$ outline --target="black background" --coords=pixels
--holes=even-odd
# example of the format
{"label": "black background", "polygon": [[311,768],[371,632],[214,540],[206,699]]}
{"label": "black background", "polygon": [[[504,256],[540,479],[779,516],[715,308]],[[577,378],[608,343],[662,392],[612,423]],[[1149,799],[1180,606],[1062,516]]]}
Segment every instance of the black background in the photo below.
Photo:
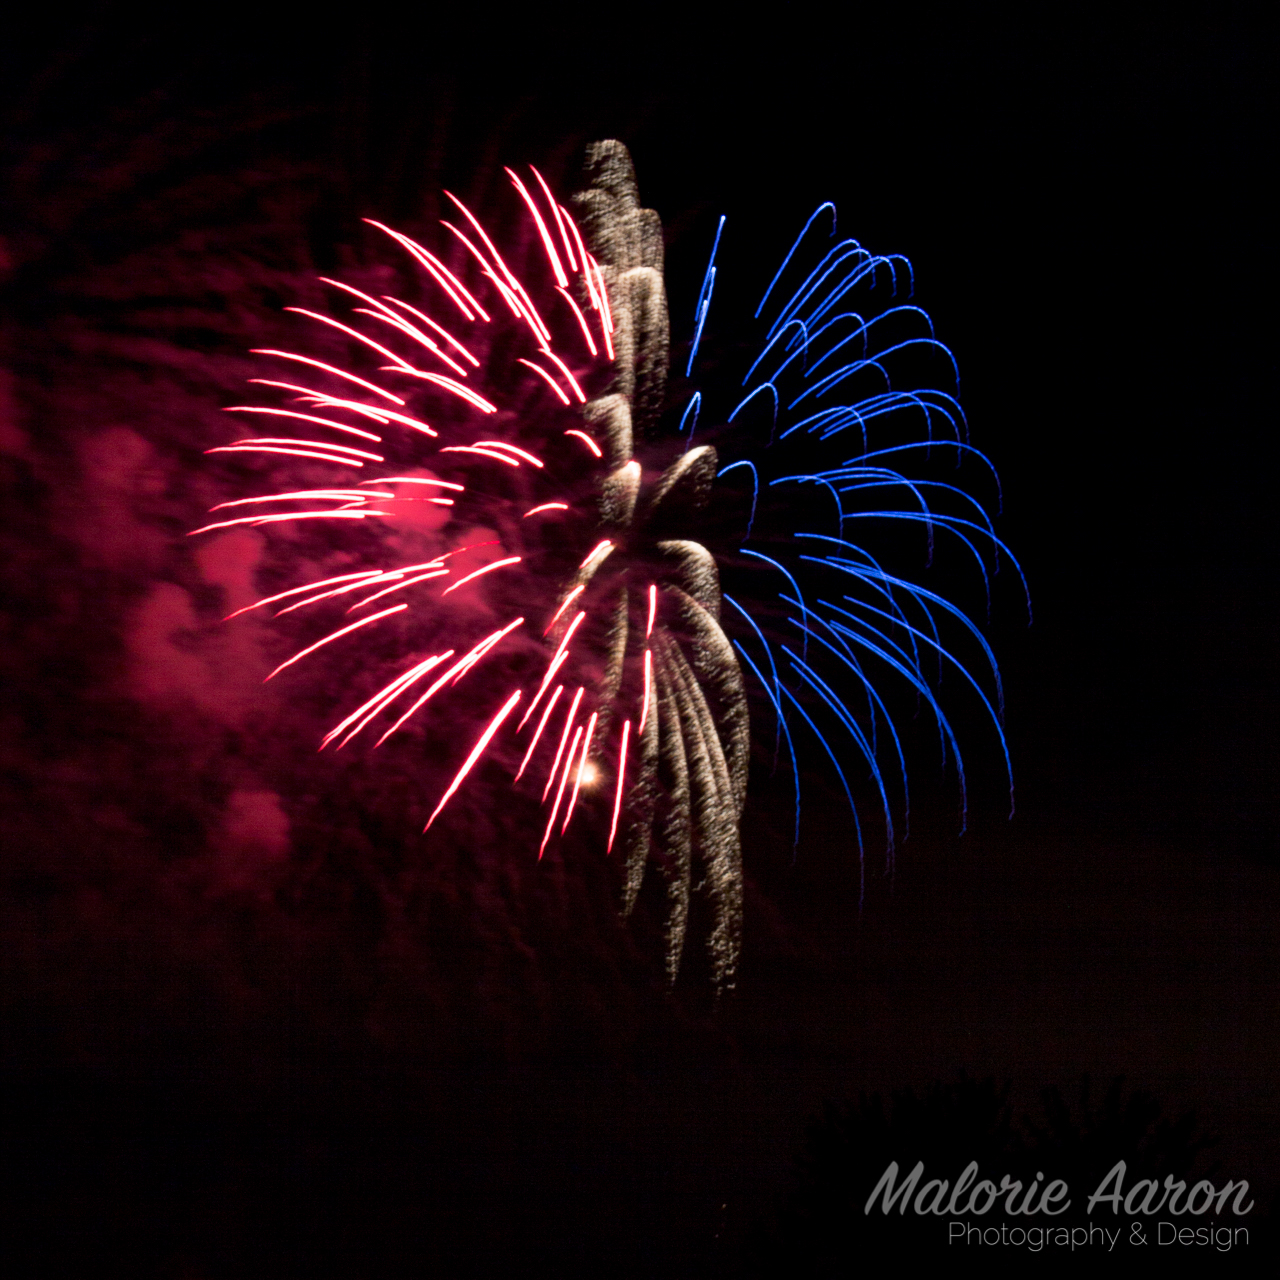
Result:
{"label": "black background", "polygon": [[[651,11],[508,24],[355,10],[332,16],[228,9],[147,19],[111,7],[29,20],[5,54],[9,411],[7,516],[11,578],[5,980],[10,1173],[21,1188],[13,1247],[30,1269],[63,1255],[156,1275],[493,1275],[513,1265],[533,1274],[739,1274],[786,1199],[807,1120],[824,1102],[969,1076],[1005,1079],[1026,1108],[1044,1087],[1120,1075],[1217,1132],[1220,1171],[1275,1193],[1277,908],[1276,555],[1272,518],[1274,210],[1267,202],[1270,28],[1247,8],[1156,19],[1080,13],[1027,20],[903,9],[891,19],[803,8],[720,20]],[[717,215],[729,214],[723,276],[760,274],[819,200],[835,200],[846,234],[913,259],[920,298],[959,360],[973,438],[999,465],[1006,499],[1000,532],[1027,569],[1036,616],[1029,629],[1008,590],[993,624],[1006,680],[1019,809],[1007,823],[997,786],[980,787],[962,839],[942,784],[922,807],[892,883],[874,876],[862,913],[839,806],[815,778],[797,858],[788,849],[786,795],[763,786],[749,825],[747,942],[736,998],[713,1017],[691,978],[669,999],[640,963],[586,979],[588,1014],[511,1013],[526,987],[466,983],[476,943],[433,942],[438,972],[399,979],[397,1001],[450,1011],[438,1038],[388,1035],[379,911],[303,911],[294,932],[272,933],[270,900],[173,885],[167,868],[201,843],[199,806],[144,799],[171,784],[159,758],[180,750],[119,692],[116,654],[130,605],[157,567],[96,568],[73,533],[94,483],[61,469],[108,422],[163,435],[166,406],[112,354],[82,334],[146,330],[147,308],[121,302],[122,279],[164,301],[146,262],[227,251],[196,292],[226,296],[242,263],[302,244],[319,265],[340,264],[359,218],[425,219],[440,187],[531,160],[565,183],[582,144],[607,135],[631,146],[644,199],[665,221],[674,329],[682,333]],[[222,343],[156,303],[160,336],[184,351]],[[94,787],[109,775],[129,818],[104,835]]]}

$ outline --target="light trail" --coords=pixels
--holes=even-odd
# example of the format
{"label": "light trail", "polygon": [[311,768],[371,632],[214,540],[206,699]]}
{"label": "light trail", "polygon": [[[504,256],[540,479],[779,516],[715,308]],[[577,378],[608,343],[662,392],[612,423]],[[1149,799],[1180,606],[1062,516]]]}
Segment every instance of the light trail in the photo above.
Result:
{"label": "light trail", "polygon": [[587,589],[585,584],[580,584],[568,593],[543,632],[544,636],[548,634],[572,602]]}
{"label": "light trail", "polygon": [[555,778],[573,725],[577,710],[585,691],[584,687],[579,687],[567,711],[562,734],[556,754],[551,766],[541,799],[545,802]]}
{"label": "light trail", "polygon": [[579,764],[575,774],[575,779],[571,797],[561,829],[561,835],[565,834],[574,811],[587,765],[588,755],[592,737],[598,717],[598,712],[593,712],[586,727],[583,737]]}
{"label": "light trail", "polygon": [[474,580],[496,569],[521,562],[524,558],[520,556],[512,556],[492,562],[472,572],[451,585],[442,593],[442,597],[447,595]]}
{"label": "light trail", "polygon": [[652,654],[650,649],[646,648],[644,652],[644,684],[642,710],[638,727],[638,732],[643,733],[648,717],[650,702],[650,694],[652,683]]}
{"label": "light trail", "polygon": [[187,537],[219,529],[248,524],[257,526],[273,523],[319,518],[340,519],[359,519],[375,516],[386,517],[389,513],[369,509],[355,510],[333,510],[280,513],[240,517],[210,524],[189,532]]}
{"label": "light trail", "polygon": [[438,283],[463,313],[467,320],[474,321],[477,316],[487,322],[491,319],[483,308],[440,260],[415,241],[375,220],[366,218],[366,223],[382,231],[401,244]]}
{"label": "light trail", "polygon": [[577,429],[567,429],[564,434],[581,439],[596,458],[601,458],[603,454],[595,440],[585,432]]}
{"label": "light trail", "polygon": [[270,680],[287,668],[327,644],[356,630],[407,608],[407,604],[400,604],[349,625],[327,636],[301,651],[277,667],[264,679],[264,683]]}
{"label": "light trail", "polygon": [[205,454],[222,453],[267,453],[316,459],[331,463],[363,469],[363,462],[310,450],[269,445],[234,444],[205,450]]}
{"label": "light trail", "polygon": [[525,771],[540,740],[542,733],[565,686],[559,684],[549,700],[528,747],[527,751],[513,780],[513,784],[518,781]]}
{"label": "light trail", "polygon": [[259,406],[229,406],[224,409],[225,412],[250,413],[285,417],[307,421],[361,437],[376,443],[381,443],[382,437],[364,430],[316,416],[295,411]]}
{"label": "light trail", "polygon": [[427,822],[424,833],[428,830],[467,775],[477,762],[504,721],[520,700],[521,692],[517,689],[511,695],[486,729]]}
{"label": "light trail", "polygon": [[569,751],[561,777],[560,783],[539,850],[539,861],[543,855],[557,816],[578,742],[583,732],[583,728],[580,724],[575,731],[573,741]]}
{"label": "light trail", "polygon": [[[507,635],[523,623],[524,618],[517,618],[513,622],[481,641],[437,680],[420,699],[391,726],[374,745],[378,747],[402,727],[404,723],[447,683],[454,683],[464,675]],[[396,608],[407,608],[405,604]]]}
{"label": "light trail", "polygon": [[616,792],[606,850],[606,854],[611,853],[617,830],[624,792],[628,745],[631,723],[628,718],[624,723],[617,771]]}
{"label": "light trail", "polygon": [[562,404],[566,405],[570,403],[569,398],[556,382],[552,375],[535,362],[521,357],[517,362],[536,372],[550,387]]}
{"label": "light trail", "polygon": [[260,354],[298,362],[317,368],[358,385],[396,404],[403,406],[405,402],[401,397],[347,371],[335,367],[319,360],[299,354],[276,349],[251,349],[251,354]]}
{"label": "light trail", "polygon": [[391,682],[332,729],[322,740],[320,751],[350,726],[359,721],[340,745],[339,750],[397,696],[440,663],[447,660],[455,651],[449,650],[442,654],[435,655],[416,665]]}

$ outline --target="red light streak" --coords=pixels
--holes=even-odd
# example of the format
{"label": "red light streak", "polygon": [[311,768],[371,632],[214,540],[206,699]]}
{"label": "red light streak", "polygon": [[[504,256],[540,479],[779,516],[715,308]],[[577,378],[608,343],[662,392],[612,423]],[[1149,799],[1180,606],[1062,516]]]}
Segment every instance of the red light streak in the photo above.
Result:
{"label": "red light streak", "polygon": [[271,349],[251,349],[251,354],[261,354],[295,361],[312,366],[364,387],[390,401],[403,406],[406,402],[400,397],[375,385],[355,375],[310,357],[294,353]]}
{"label": "red light streak", "polygon": [[[416,418],[390,410],[345,399],[296,385],[271,380],[254,378],[247,380],[253,384],[269,386],[304,393],[296,398],[321,408],[338,408],[353,412],[374,420],[384,426],[394,421],[433,437],[439,435],[432,427]],[[369,436],[367,438],[377,440],[381,437]]]}
{"label": "red light streak", "polygon": [[548,702],[527,751],[513,780],[513,784],[518,781],[525,771],[536,748],[548,720],[565,686],[559,685]]}
{"label": "red light streak", "polygon": [[546,689],[568,657],[567,652],[560,654],[552,661],[534,698],[517,728],[522,729],[525,723],[536,707]]}
{"label": "red light streak", "polygon": [[518,468],[520,464],[518,460],[495,450],[472,446],[445,446],[439,452],[469,453],[501,461],[510,466]]}
{"label": "red light streak", "polygon": [[584,265],[583,278],[587,287],[588,294],[593,310],[599,313],[601,309],[601,305],[594,277],[589,268]]}
{"label": "red light streak", "polygon": [[574,633],[586,616],[585,611],[580,611],[575,617],[569,626],[553,658],[553,661],[563,653],[567,652],[568,645]]}
{"label": "red light streak", "polygon": [[481,225],[461,201],[446,190],[444,193],[463,214],[475,229],[490,252],[494,261],[505,277],[510,287],[527,308],[527,316],[536,334],[540,335],[544,342],[550,342],[551,336],[523,286],[507,267],[505,262]]}
{"label": "red light streak", "polygon": [[393,421],[406,425],[432,436],[437,434],[431,427],[415,418],[390,410],[337,397],[308,388],[272,380],[255,378],[247,380],[252,384],[270,386],[303,393],[296,398],[300,402],[306,402],[320,408],[341,408],[374,420],[383,426]]}
{"label": "red light streak", "polygon": [[566,761],[561,780],[539,851],[539,861],[542,856],[551,833],[565,788],[573,757],[580,737],[582,733],[582,726],[578,726]]}
{"label": "red light streak", "polygon": [[[370,311],[364,308],[355,308],[357,313],[367,315],[394,326],[433,352],[464,377],[466,372],[443,351],[434,341],[411,325],[382,302],[347,284],[327,277],[317,277],[320,281],[369,303],[376,310]],[[413,312],[423,319],[428,319],[417,312]],[[430,325],[435,323],[427,320]]]}
{"label": "red light streak", "polygon": [[391,420],[386,410],[335,397],[308,387],[262,378],[252,378],[247,380],[249,384],[268,386],[299,393],[295,398],[296,402],[310,403],[318,407],[345,407],[385,425]]}
{"label": "red light streak", "polygon": [[480,367],[480,361],[455,337],[447,330],[430,317],[402,300],[388,295],[383,295],[385,300],[407,311],[436,331],[457,350],[476,368]]}
{"label": "red light streak", "polygon": [[568,226],[572,234],[579,261],[581,265],[580,269],[586,280],[589,293],[592,297],[593,305],[597,310],[599,305],[595,298],[594,287],[588,265],[589,258],[584,247],[580,232],[570,212],[562,205],[556,205],[563,224]]}
{"label": "red light streak", "polygon": [[[386,731],[374,745],[379,746],[398,729],[443,686],[451,681],[455,682],[465,674],[508,634],[523,623],[524,618],[518,618],[505,627],[485,638],[435,681],[425,694]],[[397,608],[404,608],[408,606],[402,605]]]}
{"label": "red light streak", "polygon": [[[456,684],[468,670],[491,650],[502,639],[508,634],[523,623],[523,617],[516,619],[505,627],[479,643],[463,661],[463,667],[452,674],[451,683]],[[448,673],[445,678],[450,678]]]}
{"label": "red light streak", "polygon": [[584,693],[584,688],[580,687],[574,697],[566,715],[563,733],[544,788],[541,799],[544,803],[552,786],[572,728],[577,709]]}
{"label": "red light streak", "polygon": [[624,788],[627,754],[631,723],[628,718],[624,723],[619,758],[616,793],[609,836],[606,848],[606,854],[610,854],[616,834]]}
{"label": "red light streak", "polygon": [[449,191],[445,189],[444,194],[466,218],[480,237],[491,256],[493,261],[501,271],[511,289],[517,293],[522,292],[521,286],[507,266],[483,227],[466,206]]}
{"label": "red light streak", "polygon": [[548,502],[535,507],[524,513],[522,519],[545,511],[554,510],[568,510],[568,504],[561,502]]}
{"label": "red light streak", "polygon": [[606,539],[599,542],[585,558],[579,567],[580,570],[585,569],[595,561],[602,561],[614,548],[614,543],[610,540]]}
{"label": "red light streak", "polygon": [[586,319],[570,293],[565,289],[557,289],[564,298],[571,308],[579,324],[589,351],[593,358],[598,355],[598,350],[590,332]]}
{"label": "red light streak", "polygon": [[461,492],[465,491],[465,486],[457,483],[422,477],[393,476],[385,477],[375,481],[360,482],[361,485],[390,484],[419,484],[447,488]]}
{"label": "red light streak", "polygon": [[591,436],[581,430],[575,429],[568,429],[563,434],[576,437],[582,440],[596,458],[601,458],[603,455],[598,445]]}
{"label": "red light streak", "polygon": [[576,379],[562,360],[548,349],[545,353],[559,367],[564,374],[579,403],[585,403],[586,398]]}
{"label": "red light streak", "polygon": [[566,260],[570,270],[576,272],[578,268],[565,228],[560,209],[547,184],[538,170],[533,165],[529,166],[545,197],[555,219],[566,254]]}
{"label": "red light streak", "polygon": [[518,362],[538,373],[552,389],[563,404],[567,406],[570,402],[568,397],[561,389],[551,374],[535,362],[519,357]]}
{"label": "red light streak", "polygon": [[390,513],[366,509],[358,510],[336,509],[338,510],[281,513],[240,517],[207,525],[189,532],[186,536],[193,536],[202,533],[244,524],[258,525],[295,520],[318,518],[331,518],[358,519],[370,516],[386,516]]}
{"label": "red light streak", "polygon": [[474,766],[508,715],[520,700],[521,692],[516,689],[489,725],[435,809],[424,828],[424,835],[470,771]]}
{"label": "red light streak", "polygon": [[381,443],[381,437],[359,429],[316,416],[295,411],[258,406],[233,406],[224,408],[224,412],[234,412],[255,413],[299,419],[315,423],[358,436],[376,443]]}
{"label": "red light streak", "polygon": [[495,539],[491,539],[478,543],[464,545],[442,555],[437,559],[442,560],[461,554],[466,551],[476,549],[480,547],[501,545],[499,540]]}
{"label": "red light streak", "polygon": [[477,313],[486,323],[491,319],[477,301],[445,265],[417,242],[377,221],[365,218],[365,222],[389,235],[405,248],[443,288],[469,321],[474,321]]}
{"label": "red light streak", "polygon": [[439,436],[437,432],[427,424],[415,418],[389,410],[374,409],[354,402],[325,397],[320,407],[339,407],[377,417],[384,422],[395,422],[406,426],[432,437]]}
{"label": "red light streak", "polygon": [[256,446],[244,444],[238,444],[205,450],[205,454],[236,452],[274,453],[294,456],[314,458],[331,463],[359,468],[363,468],[364,463],[313,451],[272,446]]}
{"label": "red light streak", "polygon": [[353,605],[346,609],[348,613],[364,607],[376,600],[390,593],[424,581],[430,580],[448,574],[448,569],[440,568],[426,572],[396,583]]}
{"label": "red light streak", "polygon": [[534,455],[519,447],[506,442],[489,440],[474,441],[474,446],[510,451],[540,469],[544,468],[544,462]]}
{"label": "red light streak", "polygon": [[408,604],[400,604],[349,625],[333,633],[298,653],[279,666],[264,679],[264,684],[285,669],[325,645],[357,629],[408,608]]}
{"label": "red light streak", "polygon": [[648,619],[646,633],[646,641],[651,637],[656,615],[656,607],[657,599],[656,584],[650,584],[648,591],[649,602]]}
{"label": "red light streak", "polygon": [[563,287],[568,284],[568,279],[564,272],[554,246],[543,219],[532,198],[518,176],[509,168],[504,169],[529,209],[536,223],[550,263],[559,286]]}
{"label": "red light streak", "polygon": [[332,490],[309,490],[253,497],[228,501],[216,505],[209,510],[215,511],[231,507],[277,501],[312,499],[353,500],[364,501],[375,498],[394,499],[396,495],[392,492],[367,492],[359,490]]}
{"label": "red light streak", "polygon": [[605,332],[610,335],[616,332],[611,310],[607,289],[599,263],[593,257],[589,257],[589,264],[596,280],[602,305],[602,315],[604,323]]}
{"label": "red light streak", "polygon": [[398,695],[441,662],[452,656],[455,651],[451,649],[442,654],[433,656],[403,673],[345,719],[325,736],[319,749],[323,750],[330,742],[356,721],[364,717],[339,745],[340,750]]}
{"label": "red light streak", "polygon": [[498,409],[483,397],[449,377],[424,371],[406,365],[402,368],[383,370],[389,372],[398,372],[421,379],[441,387],[469,402],[486,413],[495,413]]}
{"label": "red light streak", "polygon": [[588,722],[582,741],[582,749],[579,764],[575,776],[574,786],[561,830],[562,835],[566,832],[575,808],[586,766],[592,736],[598,717],[598,712],[593,712]]}
{"label": "red light streak", "polygon": [[408,573],[442,567],[442,560],[438,559],[432,562],[403,566],[397,569],[383,572],[375,572],[373,576],[325,592],[319,595],[310,597],[277,612],[274,616],[279,617],[313,603],[384,582],[399,581]]}
{"label": "red light streak", "polygon": [[607,356],[611,361],[616,357],[611,339],[615,329],[606,287],[599,265],[592,257],[589,261],[589,274],[594,274],[600,299],[601,328]]}
{"label": "red light streak", "polygon": [[442,592],[442,597],[447,595],[470,582],[491,571],[505,566],[522,562],[523,556],[513,556],[493,562],[478,569],[460,579]]}
{"label": "red light streak", "polygon": [[462,231],[450,222],[442,220],[442,224],[463,244],[480,265],[483,273],[495,286],[503,300],[515,316],[528,322],[528,318],[521,309],[517,297],[505,283],[500,279],[491,265],[480,251]]}
{"label": "red light streak", "polygon": [[345,333],[380,353],[389,359],[402,371],[409,371],[412,367],[403,359],[358,331],[329,317],[299,307],[285,307],[285,311],[301,314],[337,329]]}
{"label": "red light streak", "polygon": [[351,584],[329,590],[314,596],[308,597],[296,603],[278,611],[274,616],[278,618],[312,604],[389,580],[398,580],[403,574],[383,574]]}
{"label": "red light streak", "polygon": [[648,716],[650,701],[650,691],[652,680],[652,661],[651,650],[646,648],[644,658],[644,687],[642,711],[638,728],[638,732],[643,732]]}
{"label": "red light streak", "polygon": [[369,303],[385,312],[387,308],[367,294],[360,290],[343,282],[327,277],[316,277],[320,282],[331,286]]}
{"label": "red light streak", "polygon": [[553,658],[541,683],[524,717],[516,727],[525,728],[525,722],[531,716],[548,686],[556,678],[556,674],[568,659],[568,653],[562,653]]}
{"label": "red light streak", "polygon": [[568,607],[586,588],[585,584],[581,584],[570,591],[543,632],[544,636],[548,634]]}
{"label": "red light streak", "polygon": [[[366,315],[392,325],[434,353],[464,377],[467,373],[430,338],[393,311],[382,302],[359,290],[342,282],[326,277],[317,277],[321,281],[369,303],[376,310],[370,311],[365,308],[355,308],[356,313]],[[437,330],[462,351],[474,364],[479,365],[470,354],[440,326],[421,313],[396,299],[390,297],[389,301],[396,302]]]}
{"label": "red light streak", "polygon": [[330,443],[287,438],[253,437],[234,441],[231,446],[225,446],[217,450],[207,450],[206,452],[224,451],[229,447],[255,445],[276,445],[320,448],[332,453],[347,454],[377,462],[385,461],[382,457],[353,447]]}
{"label": "red light streak", "polygon": [[367,315],[398,329],[438,357],[461,376],[467,376],[465,369],[439,347],[436,342],[407,321],[379,303],[380,311],[372,311],[366,308],[355,308],[355,313]]}
{"label": "red light streak", "polygon": [[[246,612],[274,603],[291,596],[338,582],[346,582],[355,579],[373,579],[382,575],[380,570],[366,570],[339,576],[299,586],[263,599],[237,610],[222,620],[228,621]],[[356,585],[365,585],[363,582]]]}

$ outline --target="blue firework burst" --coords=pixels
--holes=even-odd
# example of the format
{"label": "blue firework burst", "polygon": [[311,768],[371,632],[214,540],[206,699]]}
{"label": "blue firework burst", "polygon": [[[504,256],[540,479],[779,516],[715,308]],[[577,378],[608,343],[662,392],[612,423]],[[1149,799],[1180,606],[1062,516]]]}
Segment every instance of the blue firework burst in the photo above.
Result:
{"label": "blue firework burst", "polygon": [[[936,335],[929,314],[914,302],[912,264],[900,255],[878,255],[837,233],[836,208],[828,202],[812,213],[764,290],[754,316],[759,326],[745,374],[716,440],[722,464],[717,480],[738,490],[739,538],[722,560],[732,642],[772,726],[773,750],[794,773],[796,840],[800,829],[800,741],[806,737],[821,750],[848,798],[860,862],[866,850],[867,797],[856,776],[864,772],[889,856],[906,833],[910,810],[909,759],[901,717],[908,708],[925,713],[957,781],[962,831],[968,804],[964,758],[956,707],[977,707],[1013,794],[999,665],[972,607],[957,602],[965,574],[952,571],[958,553],[989,612],[993,572],[1006,560],[1027,592],[1022,570],[993,528],[1001,497],[995,467],[969,440],[955,356]],[[713,295],[724,222],[721,218],[696,306],[686,373],[693,374]],[[708,408],[701,389],[691,396],[680,425],[691,448]]]}

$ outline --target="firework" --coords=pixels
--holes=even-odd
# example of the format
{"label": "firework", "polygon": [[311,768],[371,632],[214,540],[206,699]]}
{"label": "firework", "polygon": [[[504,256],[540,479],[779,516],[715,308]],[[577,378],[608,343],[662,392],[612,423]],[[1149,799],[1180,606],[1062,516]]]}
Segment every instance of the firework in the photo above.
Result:
{"label": "firework", "polygon": [[[739,538],[723,562],[735,585],[723,597],[736,624],[734,645],[773,722],[773,755],[788,758],[794,777],[797,839],[800,809],[797,738],[804,734],[825,754],[848,799],[861,867],[866,841],[850,775],[861,765],[884,836],[888,865],[909,821],[908,761],[893,689],[906,693],[910,714],[924,713],[957,777],[962,832],[967,808],[966,774],[958,734],[939,692],[945,681],[985,719],[1005,770],[1012,813],[1012,776],[1003,725],[1003,690],[994,652],[969,613],[957,605],[936,561],[959,551],[977,577],[989,612],[992,574],[1003,558],[1012,566],[1030,610],[1022,569],[995,532],[989,508],[999,509],[999,482],[991,461],[969,442],[954,355],[936,336],[929,315],[913,302],[912,264],[902,256],[880,256],[837,234],[835,206],[825,203],[810,217],[767,286],[755,313],[760,335],[720,438],[732,456],[716,478],[738,486]],[[695,320],[700,333],[714,282],[714,251]],[[701,398],[696,392],[684,414],[693,440]],[[915,568],[897,568],[906,553]]]}
{"label": "firework", "polygon": [[[820,721],[831,716],[870,767],[892,848],[895,811],[881,761],[886,740],[895,750],[905,800],[906,763],[881,686],[884,671],[903,679],[928,705],[948,747],[956,738],[927,677],[929,661],[956,666],[999,726],[999,708],[942,640],[941,620],[986,643],[961,611],[934,592],[888,573],[850,533],[850,522],[872,514],[954,536],[983,562],[996,541],[985,514],[939,512],[934,492],[967,498],[958,486],[907,478],[892,467],[920,442],[872,446],[870,432],[910,411],[924,424],[926,452],[970,455],[957,400],[947,392],[893,390],[892,363],[937,344],[931,333],[877,345],[879,334],[924,314],[901,305],[867,318],[849,309],[853,294],[904,268],[843,241],[803,269],[813,219],[768,288],[764,342],[717,442],[732,458],[694,436],[710,414],[699,391],[686,404],[677,434],[663,432],[670,348],[660,220],[640,205],[629,154],[612,141],[589,149],[586,189],[562,205],[538,172],[507,172],[528,236],[505,251],[461,201],[434,249],[376,221],[369,224],[418,274],[411,298],[326,277],[334,313],[290,306],[315,335],[309,344],[259,349],[261,401],[227,407],[261,429],[208,451],[241,456],[288,482],[220,504],[197,535],[245,525],[298,537],[317,529],[351,534],[346,550],[329,555],[326,570],[236,611],[317,615],[316,636],[278,664],[266,679],[297,677],[313,653],[352,645],[366,668],[392,676],[337,714],[319,749],[380,748],[424,729],[446,741],[454,763],[425,823],[427,832],[483,768],[510,763],[514,785],[544,807],[529,850],[539,858],[579,820],[600,834],[601,852],[621,860],[624,910],[631,911],[651,867],[663,878],[667,975],[679,970],[695,885],[710,905],[709,955],[716,989],[731,987],[740,944],[742,905],[740,828],[751,751],[745,671],[756,679],[794,768],[796,718],[815,733],[844,782],[844,756]],[[751,481],[749,518],[719,559],[762,608],[721,592],[718,558],[696,534],[715,525],[717,487],[732,519],[745,477]],[[835,502],[832,529],[785,530],[791,490],[817,486]],[[722,220],[697,305],[685,376],[692,375],[712,302]],[[860,454],[815,471],[812,450],[854,432]],[[873,510],[865,499],[901,489],[914,505]],[[754,413],[765,403],[772,418],[762,440]],[[733,640],[721,624],[722,601],[735,619]],[[837,584],[811,596],[817,577]],[[868,375],[885,385],[864,395]]]}

